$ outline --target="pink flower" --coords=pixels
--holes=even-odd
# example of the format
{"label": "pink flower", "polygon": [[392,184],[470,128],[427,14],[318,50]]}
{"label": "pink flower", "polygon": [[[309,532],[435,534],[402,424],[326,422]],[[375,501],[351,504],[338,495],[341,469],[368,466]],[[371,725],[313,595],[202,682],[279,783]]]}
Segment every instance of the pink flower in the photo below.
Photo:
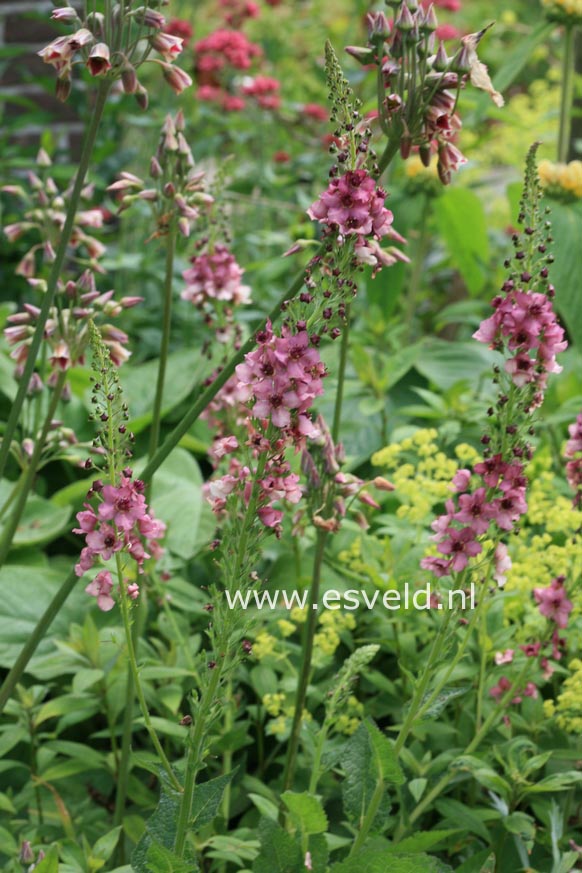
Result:
{"label": "pink flower", "polygon": [[473,494],[461,494],[459,497],[459,505],[460,509],[454,516],[455,520],[467,525],[471,525],[476,535],[484,534],[488,530],[490,521],[493,516],[495,511],[491,504],[486,500],[487,493],[484,487],[477,489]]}
{"label": "pink flower", "polygon": [[176,58],[182,52],[183,46],[183,38],[172,35],[167,32],[157,32],[151,39],[151,45],[159,54],[163,56],[165,60],[170,62]]}
{"label": "pink flower", "polygon": [[470,527],[465,527],[459,530],[451,527],[447,529],[447,539],[439,543],[437,547],[438,551],[445,555],[451,555],[451,569],[458,573],[466,567],[470,558],[482,552],[482,545],[475,540],[475,531]]}
{"label": "pink flower", "polygon": [[147,509],[141,487],[126,477],[122,477],[120,486],[105,485],[102,492],[103,501],[99,506],[98,512],[101,519],[112,520],[120,528],[125,531],[129,531],[137,520],[144,517]]}
{"label": "pink flower", "polygon": [[214,247],[212,253],[203,253],[192,258],[191,262],[192,266],[181,274],[187,284],[180,297],[200,307],[214,300],[226,302],[236,306],[250,303],[251,288],[242,284],[243,271],[232,254],[225,245],[219,244]]}
{"label": "pink flower", "polygon": [[93,530],[86,534],[86,542],[88,547],[94,555],[100,555],[105,562],[110,559],[115,551],[119,551],[122,547],[123,543],[117,536],[114,528],[106,524],[101,524],[98,529]]}
{"label": "pink flower", "polygon": [[514,650],[508,649],[503,652],[496,652],[494,658],[496,665],[501,665],[513,662]]}
{"label": "pink flower", "polygon": [[507,546],[503,543],[498,543],[495,550],[493,578],[497,583],[500,588],[504,587],[507,580],[507,572],[512,568],[512,562],[509,556]]}
{"label": "pink flower", "polygon": [[373,235],[379,239],[387,234],[394,216],[384,205],[386,194],[381,188],[377,188],[374,180],[364,169],[349,171],[342,176],[332,179],[327,189],[306,212],[311,218],[336,230],[344,236],[354,234],[362,236]]}
{"label": "pink flower", "polygon": [[97,602],[98,606],[101,610],[106,612],[111,610],[116,603],[110,593],[113,586],[113,580],[110,572],[105,570],[98,573],[93,580],[89,583],[85,589],[86,593],[97,598]]}
{"label": "pink flower", "polygon": [[573,608],[572,602],[568,599],[564,585],[565,577],[559,576],[552,580],[551,584],[544,588],[534,588],[534,597],[539,606],[539,610],[542,615],[555,622],[558,628],[565,628],[568,623],[568,617]]}

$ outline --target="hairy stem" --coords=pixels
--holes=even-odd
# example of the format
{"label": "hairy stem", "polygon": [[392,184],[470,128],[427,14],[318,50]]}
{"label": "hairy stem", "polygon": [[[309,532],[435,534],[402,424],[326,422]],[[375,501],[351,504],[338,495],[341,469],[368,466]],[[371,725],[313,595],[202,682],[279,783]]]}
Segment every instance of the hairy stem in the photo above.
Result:
{"label": "hairy stem", "polygon": [[45,419],[40,434],[35,435],[34,449],[19,488],[15,506],[5,524],[0,539],[0,568],[4,564],[11,547],[13,539],[25,509],[29,494],[32,488],[42,453],[66,380],[66,371],[61,371],[59,375],[51,396]]}
{"label": "hairy stem", "polygon": [[179,782],[175,775],[153,726],[144,693],[141,685],[135,652],[129,609],[128,598],[123,581],[123,574],[121,564],[120,552],[116,553],[117,573],[119,582],[120,604],[125,634],[129,665],[132,673],[134,689],[140,706],[146,729],[157,753],[160,761],[168,776],[173,788],[178,791],[182,790]]}
{"label": "hairy stem", "polygon": [[81,195],[111,83],[105,80],[100,83],[85,140],[73,189],[69,200],[65,222],[61,234],[45,292],[23,372],[15,399],[12,405],[0,448],[0,479],[3,477],[11,445],[38,355],[50,311],[54,304],[57,286],[68,246],[72,233]]}
{"label": "hairy stem", "polygon": [[319,528],[317,535],[307,619],[305,626],[302,644],[301,665],[295,700],[295,707],[283,778],[283,791],[289,790],[293,782],[300,736],[302,717],[310,675],[315,631],[317,622],[317,608],[321,579],[321,574],[328,532]]}

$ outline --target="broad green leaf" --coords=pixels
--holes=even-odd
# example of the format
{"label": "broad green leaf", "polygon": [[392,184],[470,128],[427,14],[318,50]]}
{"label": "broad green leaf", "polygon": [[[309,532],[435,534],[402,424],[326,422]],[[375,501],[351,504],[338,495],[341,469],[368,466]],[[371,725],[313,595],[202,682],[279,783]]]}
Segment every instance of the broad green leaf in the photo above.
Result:
{"label": "broad green leaf", "polygon": [[445,391],[462,381],[466,382],[468,386],[478,386],[480,379],[490,378],[493,366],[501,360],[499,355],[478,342],[458,342],[452,343],[440,339],[432,338],[425,341],[422,349],[415,361],[415,369],[432,384]]}
{"label": "broad green leaf", "polygon": [[179,809],[179,800],[177,796],[163,792],[156,808],[146,824],[146,830],[134,850],[131,860],[133,869],[138,873],[151,873],[149,862],[149,852],[154,846],[171,851],[174,846],[177,820]]}
{"label": "broad green leaf", "polygon": [[152,503],[156,516],[165,522],[168,530],[162,544],[176,555],[188,561],[200,549],[202,542],[206,541],[206,534],[200,531],[201,518],[209,518],[210,510],[202,495],[202,476],[198,465],[194,457],[183,449],[176,448],[156,472]]}
{"label": "broad green leaf", "polygon": [[[10,668],[31,634],[38,621],[63,581],[62,573],[43,568],[14,565],[7,565],[0,570],[0,590],[2,594],[0,601],[0,667]],[[75,588],[59,612],[45,638],[41,641],[37,650],[37,655],[45,655],[53,650],[52,637],[67,638],[72,622],[81,623],[89,605],[83,582],[79,579],[79,584]],[[35,663],[40,662],[33,658],[26,669],[29,674],[35,675]]]}
{"label": "broad green leaf", "polygon": [[303,856],[299,845],[291,836],[276,823],[268,819],[261,819],[258,831],[261,847],[260,853],[255,860],[252,867],[253,873],[300,873],[305,869]]}
{"label": "broad green leaf", "polygon": [[[130,427],[134,433],[139,433],[151,423],[159,361],[153,360],[146,363],[126,368],[123,374],[123,387],[132,417]],[[185,349],[168,355],[162,414],[164,415],[188,397],[202,377],[206,362],[199,350]]]}
{"label": "broad green leaf", "polygon": [[248,797],[256,807],[261,815],[273,821],[278,821],[279,811],[277,805],[263,796],[253,793],[249,793]]}
{"label": "broad green leaf", "polygon": [[[28,498],[25,509],[16,531],[12,545],[12,549],[27,548],[40,545],[54,540],[67,529],[71,511],[69,507],[56,508],[51,502],[33,494]],[[3,481],[1,492],[2,497],[1,502],[6,498],[8,489]],[[0,533],[3,528],[0,524]]]}
{"label": "broad green leaf", "polygon": [[448,250],[451,262],[459,271],[471,294],[476,295],[483,289],[486,279],[486,271],[489,259],[489,244],[487,232],[487,222],[482,201],[475,193],[467,188],[453,187],[446,189],[439,199],[439,205],[435,212],[435,219]]}
{"label": "broad green leaf", "polygon": [[65,695],[48,701],[42,706],[35,719],[36,728],[48,719],[57,718],[66,715],[77,713],[88,710],[95,710],[99,707],[92,698],[86,697],[79,695]]}
{"label": "broad green leaf", "polygon": [[91,687],[101,680],[102,680],[105,674],[103,670],[86,668],[78,671],[73,677],[72,688],[74,693],[79,694]]}
{"label": "broad green leaf", "polygon": [[218,812],[223,794],[226,787],[232,779],[235,771],[230,772],[230,773],[220,776],[201,784],[197,785],[194,792],[192,803],[192,813],[189,825],[191,830],[196,831],[213,821]]}
{"label": "broad green leaf", "polygon": [[480,873],[495,873],[496,860],[494,854],[491,854],[485,863],[480,869]]}
{"label": "broad green leaf", "polygon": [[299,826],[303,833],[308,835],[323,833],[327,830],[328,824],[328,820],[320,800],[317,797],[306,792],[298,793],[288,791],[282,794],[282,799],[285,804],[291,813],[293,819]]}
{"label": "broad green leaf", "polygon": [[468,808],[465,804],[451,798],[444,798],[435,802],[436,808],[446,821],[456,826],[482,837],[485,841],[489,842],[490,836],[486,826],[475,810]]}

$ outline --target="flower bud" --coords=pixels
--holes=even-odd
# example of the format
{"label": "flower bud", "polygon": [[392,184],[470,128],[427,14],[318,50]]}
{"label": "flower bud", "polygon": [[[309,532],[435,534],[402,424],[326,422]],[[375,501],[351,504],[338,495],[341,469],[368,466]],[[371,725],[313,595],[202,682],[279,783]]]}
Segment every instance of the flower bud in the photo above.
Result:
{"label": "flower bud", "polygon": [[121,74],[121,80],[124,92],[127,94],[135,94],[138,88],[138,81],[135,68],[131,64],[127,63],[123,68]]}
{"label": "flower bud", "polygon": [[35,856],[30,841],[26,840],[22,842],[19,858],[20,864],[26,865],[30,864],[35,860]]}
{"label": "flower bud", "polygon": [[178,219],[177,225],[179,231],[183,237],[187,238],[190,236],[191,228],[190,220],[183,216]]}
{"label": "flower bud", "polygon": [[140,109],[146,110],[149,102],[147,90],[138,82],[135,92],[134,92],[136,101]]}
{"label": "flower bud", "polygon": [[402,4],[395,22],[396,29],[403,33],[409,33],[413,30],[415,22],[406,2]]}
{"label": "flower bud", "polygon": [[390,26],[386,15],[382,11],[378,12],[369,12],[366,17],[368,32],[368,38],[371,43],[382,42],[390,37]]}
{"label": "flower bud", "polygon": [[110,56],[110,51],[107,44],[102,42],[96,44],[91,50],[86,66],[88,67],[89,71],[92,76],[99,76],[104,74],[111,69]]}
{"label": "flower bud", "polygon": [[440,42],[437,52],[434,58],[432,66],[435,71],[440,72],[444,72],[448,69],[450,61],[447,55],[445,47],[443,42]]}
{"label": "flower bud", "polygon": [[163,175],[163,171],[161,166],[159,162],[155,156],[151,158],[150,165],[150,176],[155,179],[160,179]]}
{"label": "flower bud", "polygon": [[419,155],[422,163],[424,167],[429,168],[431,163],[431,157],[432,157],[430,145],[429,143],[425,143],[420,146],[419,151]]}
{"label": "flower bud", "polygon": [[455,72],[462,74],[469,73],[471,70],[471,61],[469,49],[466,45],[462,45],[461,47],[454,56],[451,62],[451,69]]}
{"label": "flower bud", "polygon": [[404,134],[401,138],[400,147],[400,151],[402,159],[406,160],[409,156],[411,152],[412,146],[412,137],[408,134]]}
{"label": "flower bud", "polygon": [[370,64],[374,59],[374,50],[368,47],[352,46],[346,46],[345,51],[363,65]]}
{"label": "flower bud", "polygon": [[67,73],[66,77],[58,77],[56,81],[56,86],[55,91],[56,97],[59,101],[64,103],[68,98],[70,94],[71,90],[71,81]]}
{"label": "flower bud", "polygon": [[383,477],[378,476],[373,480],[372,484],[379,490],[390,492],[395,491],[395,485],[388,480]]}
{"label": "flower bud", "polygon": [[434,6],[431,4],[428,9],[427,8],[420,22],[420,29],[421,33],[432,33],[438,28],[438,21],[434,10]]}

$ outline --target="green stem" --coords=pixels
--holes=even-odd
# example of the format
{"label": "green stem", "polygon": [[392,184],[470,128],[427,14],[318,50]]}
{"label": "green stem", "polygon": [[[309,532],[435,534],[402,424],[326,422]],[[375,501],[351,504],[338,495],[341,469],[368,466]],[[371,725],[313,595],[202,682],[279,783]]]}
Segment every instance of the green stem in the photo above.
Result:
{"label": "green stem", "polygon": [[[7,510],[13,502],[22,486],[26,473],[26,469],[22,471],[22,472],[19,478],[15,481],[14,486],[11,491],[6,501],[0,510],[0,519],[5,515]],[[39,428],[35,428],[35,431]]]}
{"label": "green stem", "polygon": [[565,30],[564,51],[562,69],[561,97],[560,110],[560,120],[557,161],[562,163],[567,162],[570,144],[571,116],[573,96],[574,74],[574,51],[575,29],[572,25],[566,25]]}
{"label": "green stem", "polygon": [[334,443],[338,440],[340,431],[345,382],[345,377],[349,344],[349,340],[351,313],[351,308],[348,304],[346,307],[346,321],[342,336],[338,374],[338,378],[334,411],[334,415],[331,433],[332,439]]}
{"label": "green stem", "polygon": [[131,622],[129,613],[128,598],[123,581],[123,575],[120,554],[116,553],[117,572],[119,581],[120,605],[125,633],[129,664],[132,673],[135,692],[140,706],[146,729],[157,753],[160,761],[168,776],[173,788],[178,791],[182,790],[180,783],[176,777],[164,751],[152,723],[140,680],[133,641]]}
{"label": "green stem", "polygon": [[32,339],[16,396],[13,402],[0,447],[0,480],[3,476],[11,445],[33,372],[43,338],[47,320],[54,303],[58,281],[60,277],[67,249],[72,233],[81,195],[111,83],[104,79],[99,85],[81,156],[73,190],[70,197],[65,221],[53,263]]}
{"label": "green stem", "polygon": [[295,707],[283,778],[283,791],[289,790],[293,782],[300,735],[302,718],[311,669],[315,630],[317,622],[317,607],[325,547],[328,534],[327,530],[319,529],[317,535],[307,620],[305,627],[302,646],[302,660],[295,701]]}
{"label": "green stem", "polygon": [[[163,396],[170,340],[174,261],[177,231],[175,221],[172,221],[166,237],[166,255],[165,278],[163,294],[163,321],[156,389],[152,417],[149,447],[149,459],[153,456],[158,448],[162,410]],[[150,478],[149,498],[151,501],[151,492],[152,482]]]}
{"label": "green stem", "polygon": [[34,449],[20,487],[14,508],[9,518],[5,523],[0,540],[0,568],[4,564],[11,547],[13,539],[25,509],[29,494],[32,488],[42,453],[67,377],[66,371],[61,371],[59,375],[51,397],[43,426],[40,434],[35,435]]}
{"label": "green stem", "polygon": [[175,853],[181,858],[184,852],[188,826],[191,814],[193,796],[196,783],[196,778],[201,766],[207,716],[214,700],[221,676],[224,663],[224,658],[213,668],[211,679],[203,695],[195,720],[187,757],[184,784],[184,788],[179,811],[174,849]]}
{"label": "green stem", "polygon": [[438,633],[433,642],[425,667],[416,687],[407,715],[394,744],[394,750],[397,756],[402,749],[415,722],[425,694],[433,674],[433,666],[440,656],[442,647],[451,617],[453,613],[449,611],[440,628]]}
{"label": "green stem", "polygon": [[[225,707],[224,730],[227,735],[232,729],[234,721],[233,716],[232,685],[229,680],[227,687],[225,697]],[[230,782],[226,786],[224,792],[222,805],[223,809],[223,816],[227,832],[230,814],[231,785]],[[231,749],[227,748],[223,755],[223,765],[222,769],[223,775],[229,774],[232,769],[232,764],[233,754]]]}
{"label": "green stem", "polygon": [[349,856],[358,851],[364,843],[366,839],[378,812],[379,807],[385,792],[385,783],[381,777],[377,783],[358,833],[350,851]]}
{"label": "green stem", "polygon": [[[127,784],[130,767],[131,743],[133,731],[133,702],[135,694],[133,675],[130,664],[128,662],[125,696],[128,704],[125,708],[123,721],[121,755],[117,769],[115,810],[114,811],[114,827],[122,824],[127,798]],[[134,649],[137,653],[139,640],[143,631],[147,614],[147,605],[143,591],[138,602],[138,613],[137,618],[132,628],[132,633],[134,644]],[[125,862],[125,849],[124,840],[120,839],[117,850],[117,862],[122,866]]]}
{"label": "green stem", "polygon": [[423,199],[420,228],[408,290],[405,308],[405,323],[407,330],[408,338],[412,340],[412,326],[418,302],[418,294],[424,270],[424,263],[429,248],[430,238],[428,231],[429,208],[430,198],[426,195]]}
{"label": "green stem", "polygon": [[380,178],[385,170],[399,151],[400,143],[400,137],[394,136],[388,140],[386,147],[378,163],[378,167],[377,178]]}

